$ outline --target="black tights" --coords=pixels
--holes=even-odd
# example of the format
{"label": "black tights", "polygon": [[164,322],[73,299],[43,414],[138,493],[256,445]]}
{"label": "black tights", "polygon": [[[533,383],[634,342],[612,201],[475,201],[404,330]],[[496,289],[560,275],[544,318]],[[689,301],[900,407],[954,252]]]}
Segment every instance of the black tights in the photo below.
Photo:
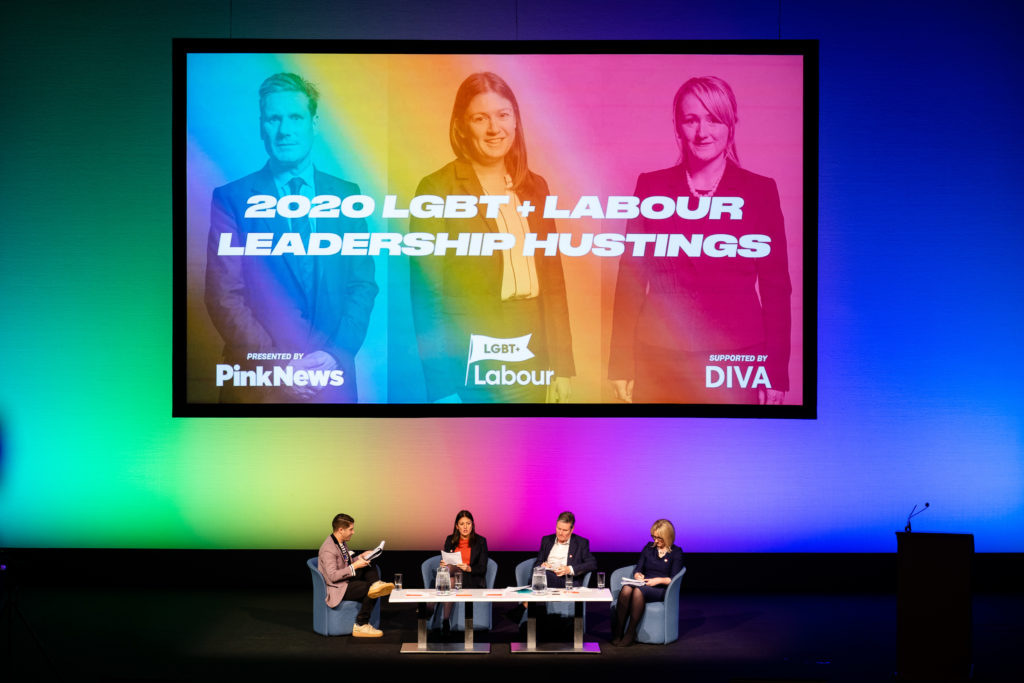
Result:
{"label": "black tights", "polygon": [[[623,586],[619,595],[616,611],[616,626],[614,638],[620,638],[626,635],[630,641],[635,639],[639,622],[645,609],[645,601],[643,593],[638,589],[631,586]],[[629,619],[628,632],[625,627],[627,615]]]}

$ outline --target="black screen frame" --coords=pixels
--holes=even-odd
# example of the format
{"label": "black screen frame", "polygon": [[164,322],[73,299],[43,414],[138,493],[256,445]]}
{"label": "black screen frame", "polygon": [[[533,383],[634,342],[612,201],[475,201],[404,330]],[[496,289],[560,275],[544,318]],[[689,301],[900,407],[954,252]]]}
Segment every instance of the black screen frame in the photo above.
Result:
{"label": "black screen frame", "polygon": [[[755,40],[497,41],[451,41],[219,39],[181,38],[172,40],[173,97],[172,102],[173,317],[172,334],[172,417],[340,417],[399,418],[548,417],[684,417],[817,419],[818,196],[819,166],[819,46],[817,40]],[[186,104],[188,55],[193,53],[314,54],[643,54],[756,55],[799,55],[804,58],[803,89],[804,138],[803,143],[803,404],[797,405],[675,404],[653,403],[556,403],[490,404],[462,403],[330,404],[272,404],[190,403],[187,399],[187,219]]]}

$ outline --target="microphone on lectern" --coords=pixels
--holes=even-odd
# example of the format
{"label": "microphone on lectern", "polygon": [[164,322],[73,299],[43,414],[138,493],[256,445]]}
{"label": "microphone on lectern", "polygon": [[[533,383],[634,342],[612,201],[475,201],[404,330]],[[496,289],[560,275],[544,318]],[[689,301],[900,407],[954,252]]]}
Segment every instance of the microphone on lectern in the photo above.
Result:
{"label": "microphone on lectern", "polygon": [[907,519],[907,522],[905,528],[905,532],[912,532],[911,524],[911,520],[916,516],[922,513],[930,507],[930,503],[926,502],[921,510],[917,512],[917,505],[915,505]]}

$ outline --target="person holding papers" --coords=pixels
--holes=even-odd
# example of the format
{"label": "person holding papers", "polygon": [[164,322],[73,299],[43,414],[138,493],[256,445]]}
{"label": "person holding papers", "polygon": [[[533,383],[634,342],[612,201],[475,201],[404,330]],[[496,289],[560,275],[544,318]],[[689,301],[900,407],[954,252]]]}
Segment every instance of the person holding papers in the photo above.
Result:
{"label": "person holding papers", "polygon": [[[441,566],[448,566],[451,574],[462,573],[462,586],[466,588],[485,588],[488,553],[486,538],[476,533],[474,520],[471,511],[461,509],[456,516],[452,534],[444,540]],[[450,618],[454,603],[444,603],[444,620],[442,628],[444,632],[450,631]],[[449,560],[458,559],[458,562],[445,562]]]}
{"label": "person holding papers", "polygon": [[352,635],[356,637],[381,637],[384,633],[370,624],[369,620],[374,600],[389,594],[394,590],[394,584],[381,581],[377,568],[370,566],[370,560],[379,555],[383,542],[377,548],[357,554],[348,549],[347,542],[354,535],[354,518],[344,513],[335,516],[332,522],[333,531],[321,545],[318,555],[318,569],[323,576],[327,586],[326,604],[333,609],[343,600],[361,602],[361,608],[356,617]]}
{"label": "person holding papers", "polygon": [[647,602],[662,602],[672,577],[684,568],[682,550],[674,544],[675,536],[674,526],[668,519],[659,519],[652,526],[650,531],[652,542],[646,545],[638,558],[630,586],[624,578],[614,617],[612,646],[629,646],[635,642],[639,623]]}
{"label": "person holding papers", "polygon": [[[542,537],[535,567],[543,567],[546,571],[546,579],[548,588],[564,588],[566,584],[566,576],[575,576],[578,586],[584,575],[597,569],[597,561],[590,551],[589,540],[573,533],[575,522],[575,515],[570,511],[562,511],[556,521],[556,533]],[[533,615],[546,613],[547,606],[532,602],[515,606],[508,612],[508,618],[518,624],[524,612],[528,611]]]}
{"label": "person holding papers", "polygon": [[461,559],[459,563],[446,563],[443,559],[440,566],[448,566],[452,573],[461,572],[463,577],[462,582],[463,587],[478,588],[485,588],[485,577],[488,559],[488,551],[486,538],[476,533],[474,519],[471,512],[467,510],[460,510],[456,516],[452,534],[445,539],[443,547],[444,553],[458,553]]}
{"label": "person holding papers", "polygon": [[591,553],[588,539],[574,534],[575,515],[570,511],[563,511],[556,520],[556,533],[542,537],[536,563],[547,570],[547,583],[549,587],[561,588],[565,586],[565,575],[581,577],[597,568],[597,561]]}

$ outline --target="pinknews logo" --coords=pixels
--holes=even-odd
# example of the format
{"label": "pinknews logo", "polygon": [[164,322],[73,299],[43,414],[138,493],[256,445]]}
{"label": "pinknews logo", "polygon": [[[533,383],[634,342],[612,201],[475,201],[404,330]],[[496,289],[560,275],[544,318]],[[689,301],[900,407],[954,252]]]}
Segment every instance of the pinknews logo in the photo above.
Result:
{"label": "pinknews logo", "polygon": [[290,366],[273,366],[268,368],[258,365],[254,370],[241,370],[240,365],[216,364],[216,386],[220,387],[227,383],[235,387],[274,387],[287,386],[310,387],[342,386],[344,382],[344,371],[340,369],[330,370],[296,370]]}

